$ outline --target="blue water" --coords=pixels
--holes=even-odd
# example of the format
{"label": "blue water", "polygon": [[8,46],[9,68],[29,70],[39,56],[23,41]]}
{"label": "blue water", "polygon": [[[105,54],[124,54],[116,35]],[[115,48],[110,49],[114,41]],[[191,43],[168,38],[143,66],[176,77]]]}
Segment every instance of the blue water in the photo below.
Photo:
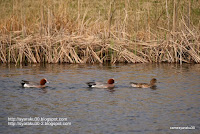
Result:
{"label": "blue water", "polygon": [[[200,64],[183,64],[182,66],[174,64],[129,64],[107,65],[91,65],[53,64],[20,66],[0,64],[0,105],[1,109],[0,114],[0,133],[52,133],[64,133],[77,134],[94,133],[98,134],[103,133],[115,134],[150,133],[200,133]],[[39,125],[35,126],[31,125],[25,126],[16,125],[14,126],[8,125],[8,117],[21,118],[37,117],[42,118],[66,118],[71,125],[52,126],[48,125]],[[117,83],[115,88],[111,90],[105,89],[94,89],[88,88],[85,82],[94,80],[105,81],[110,78],[114,78]],[[22,88],[20,84],[22,79],[27,80],[38,81],[42,78],[46,78],[49,82],[47,87],[43,89],[31,88]],[[145,89],[134,88],[130,87],[129,82],[148,82],[154,77],[158,79],[157,87],[153,89],[149,88]],[[173,130],[169,127],[188,127],[192,126],[196,129],[186,130]]]}

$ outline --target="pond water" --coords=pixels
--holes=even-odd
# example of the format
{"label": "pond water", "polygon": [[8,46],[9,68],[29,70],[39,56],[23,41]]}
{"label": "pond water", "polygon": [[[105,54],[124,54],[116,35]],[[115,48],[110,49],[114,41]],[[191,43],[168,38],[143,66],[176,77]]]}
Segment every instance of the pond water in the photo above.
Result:
{"label": "pond water", "polygon": [[[122,134],[129,133],[196,133],[200,132],[200,64],[185,64],[181,65],[173,64],[127,64],[105,65],[59,64],[55,64],[19,66],[0,64],[0,125],[0,133],[64,133],[77,134],[94,133],[98,134],[103,133],[120,133]],[[69,123],[64,125],[51,126],[47,124],[45,125],[14,125],[8,124],[8,118],[13,118],[17,119],[13,123],[18,122],[17,117],[22,119],[29,118],[43,119],[52,118],[67,118],[67,120],[60,122]],[[86,82],[94,80],[101,81],[107,81],[108,78],[114,78],[117,83],[115,88],[111,90],[101,89],[92,89],[87,87]],[[22,88],[20,84],[21,80],[27,80],[38,81],[42,78],[46,78],[49,82],[47,87],[43,89],[31,88]],[[130,87],[129,82],[148,82],[154,77],[158,79],[157,87],[152,89],[150,88],[144,89],[134,88]],[[184,130],[170,129],[170,127],[188,127],[196,129]],[[32,122],[39,121],[34,119]],[[9,119],[9,123],[12,121]]]}

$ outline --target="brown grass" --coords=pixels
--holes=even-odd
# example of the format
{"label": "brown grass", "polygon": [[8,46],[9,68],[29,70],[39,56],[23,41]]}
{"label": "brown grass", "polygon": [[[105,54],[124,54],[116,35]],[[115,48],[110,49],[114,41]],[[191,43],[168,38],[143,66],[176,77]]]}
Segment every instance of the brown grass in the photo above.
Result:
{"label": "brown grass", "polygon": [[[134,3],[128,0],[122,1],[117,1],[113,0],[109,2],[101,1],[93,1],[93,2],[78,0],[77,2],[63,1],[44,0],[32,2],[30,1],[21,1],[3,2],[0,6],[8,12],[1,13],[0,26],[0,62],[3,63],[53,63],[106,63],[104,62],[116,63],[120,62],[127,63],[165,62],[175,63],[200,63],[200,23],[195,19],[191,9],[196,9],[195,4],[198,8],[198,3],[191,3],[192,2],[173,0],[175,1],[149,2],[139,2]],[[12,5],[10,9],[6,9],[7,3]]]}

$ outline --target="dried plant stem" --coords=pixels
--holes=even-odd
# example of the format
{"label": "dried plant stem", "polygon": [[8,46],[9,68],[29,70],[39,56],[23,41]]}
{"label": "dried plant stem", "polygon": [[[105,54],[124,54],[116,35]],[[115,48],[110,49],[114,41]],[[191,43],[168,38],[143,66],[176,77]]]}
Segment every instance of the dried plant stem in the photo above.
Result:
{"label": "dried plant stem", "polygon": [[12,3],[9,1],[5,1],[0,4],[2,11],[0,19],[0,63],[14,63],[16,64],[27,63],[102,63],[108,62],[110,63],[143,63],[152,62],[189,63],[200,63],[200,32],[199,28],[200,24],[198,12],[193,12],[199,9],[200,4],[196,1],[174,0],[156,1],[152,0],[144,1],[137,0],[136,2],[128,0],[122,1],[92,1],[87,0],[69,1],[57,1],[51,0],[33,1],[16,1]]}

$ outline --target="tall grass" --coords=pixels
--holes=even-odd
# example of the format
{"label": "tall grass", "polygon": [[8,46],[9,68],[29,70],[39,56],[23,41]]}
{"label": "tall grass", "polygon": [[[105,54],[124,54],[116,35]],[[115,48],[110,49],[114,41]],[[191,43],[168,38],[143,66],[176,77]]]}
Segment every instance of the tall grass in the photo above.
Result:
{"label": "tall grass", "polygon": [[65,0],[43,0],[41,1],[37,0],[33,1],[29,0],[9,0],[0,2],[1,13],[0,14],[0,63],[39,63],[43,62],[48,63],[103,63],[107,62],[114,63],[120,62],[137,63],[155,62],[188,63],[200,63],[200,1],[174,0],[167,0],[163,1],[153,0],[137,0],[133,1],[127,0],[112,0],[108,1],[100,0],[79,0],[75,1]]}

